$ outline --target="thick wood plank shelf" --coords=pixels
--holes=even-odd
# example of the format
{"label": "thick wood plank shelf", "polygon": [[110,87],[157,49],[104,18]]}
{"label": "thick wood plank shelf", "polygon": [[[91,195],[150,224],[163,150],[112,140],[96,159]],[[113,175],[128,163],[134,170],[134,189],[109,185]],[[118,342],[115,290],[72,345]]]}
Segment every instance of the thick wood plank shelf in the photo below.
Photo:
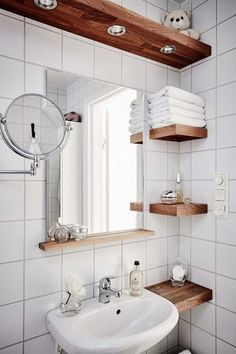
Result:
{"label": "thick wood plank shelf", "polygon": [[[155,61],[178,68],[182,68],[198,61],[211,55],[211,47],[206,44],[179,33],[152,20],[127,9],[108,0],[58,0],[58,6],[51,11],[46,11],[36,6],[33,0],[0,0],[0,6],[1,8],[32,19],[87,38],[112,46]],[[122,36],[112,36],[107,33],[108,27],[115,24],[121,25],[126,28],[126,33]],[[174,45],[176,48],[176,52],[171,54],[164,54],[159,51],[164,45]]]}
{"label": "thick wood plank shelf", "polygon": [[205,128],[200,128],[184,125],[178,124],[174,124],[169,126],[150,130],[150,139],[155,139],[171,141],[178,141],[178,142],[197,139],[207,138],[207,129]]}
{"label": "thick wood plank shelf", "polygon": [[133,211],[139,212],[143,212],[143,203],[133,202],[131,202],[130,205],[130,210]]}
{"label": "thick wood plank shelf", "polygon": [[154,234],[154,231],[143,229],[137,229],[133,230],[129,230],[123,231],[111,232],[96,234],[89,234],[86,239],[78,241],[72,239],[66,242],[62,243],[58,243],[55,241],[48,241],[39,243],[39,248],[44,251],[60,250],[64,249],[73,248],[77,248],[83,246],[88,246],[103,243],[130,239],[141,238],[155,235]]}
{"label": "thick wood plank shelf", "polygon": [[137,134],[132,134],[130,137],[130,143],[137,144],[143,144],[143,133],[135,133]]}
{"label": "thick wood plank shelf", "polygon": [[190,281],[186,281],[183,287],[176,288],[172,286],[172,284],[170,280],[164,282],[147,287],[146,289],[161,296],[165,298],[174,304],[177,308],[180,313],[191,309],[199,305],[208,301],[212,300],[212,290],[191,282]]}
{"label": "thick wood plank shelf", "polygon": [[207,204],[200,204],[194,203],[186,204],[182,203],[176,204],[170,204],[157,203],[153,204],[150,204],[150,213],[173,216],[187,216],[191,215],[204,214],[208,212],[208,208]]}

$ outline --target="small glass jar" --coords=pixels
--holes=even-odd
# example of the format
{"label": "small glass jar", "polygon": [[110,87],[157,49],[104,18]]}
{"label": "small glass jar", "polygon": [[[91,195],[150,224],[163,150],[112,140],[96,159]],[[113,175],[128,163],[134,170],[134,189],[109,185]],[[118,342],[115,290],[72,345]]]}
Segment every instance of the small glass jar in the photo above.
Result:
{"label": "small glass jar", "polygon": [[70,233],[67,227],[63,225],[60,225],[56,230],[54,236],[56,241],[59,243],[67,242],[70,238]]}
{"label": "small glass jar", "polygon": [[82,240],[86,238],[88,233],[88,227],[81,225],[80,230],[80,239]]}
{"label": "small glass jar", "polygon": [[188,268],[186,263],[182,261],[178,258],[176,258],[176,261],[170,265],[170,269],[169,270],[170,274],[170,278],[174,287],[179,287],[183,286],[187,277],[187,272]]}
{"label": "small glass jar", "polygon": [[49,229],[48,232],[48,239],[51,241],[55,241],[55,236],[54,238],[55,234],[55,231],[61,226],[57,223],[53,223]]}

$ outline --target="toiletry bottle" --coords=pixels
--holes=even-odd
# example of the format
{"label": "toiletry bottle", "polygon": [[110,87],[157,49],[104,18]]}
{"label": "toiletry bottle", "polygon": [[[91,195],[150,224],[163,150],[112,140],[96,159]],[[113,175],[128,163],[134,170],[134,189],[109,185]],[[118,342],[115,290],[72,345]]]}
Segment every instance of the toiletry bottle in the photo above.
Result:
{"label": "toiletry bottle", "polygon": [[130,274],[130,295],[133,296],[139,296],[142,294],[143,290],[143,274],[141,270],[140,269],[140,265],[139,261],[135,261],[134,264],[134,269]]}
{"label": "toiletry bottle", "polygon": [[177,199],[177,203],[182,203],[183,201],[183,194],[181,186],[180,173],[177,173],[176,184],[176,189]]}

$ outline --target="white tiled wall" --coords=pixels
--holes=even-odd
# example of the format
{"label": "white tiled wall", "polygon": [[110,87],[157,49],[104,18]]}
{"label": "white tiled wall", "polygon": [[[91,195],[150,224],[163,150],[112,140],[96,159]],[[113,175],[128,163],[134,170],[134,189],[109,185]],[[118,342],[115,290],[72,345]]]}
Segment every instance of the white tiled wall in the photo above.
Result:
{"label": "white tiled wall", "polygon": [[[203,305],[182,316],[179,326],[179,342],[181,346],[189,348],[196,354],[221,354],[236,353],[236,294],[236,269],[235,228],[236,223],[235,204],[236,197],[235,182],[235,149],[236,143],[235,126],[235,115],[236,111],[235,98],[235,56],[236,2],[232,0],[223,1],[219,0],[192,0],[192,12],[193,24],[201,33],[202,39],[213,46],[213,56],[181,71],[181,86],[201,95],[206,100],[206,114],[209,136],[205,141],[194,141],[190,143],[180,143],[180,169],[184,178],[184,187],[190,191],[193,201],[207,202],[209,206],[209,214],[184,218],[180,223],[180,254],[186,254],[187,242],[190,246],[188,255],[191,266],[190,278],[194,281],[210,288],[215,292],[212,302]],[[213,185],[214,175],[216,171],[229,173],[230,214],[228,219],[216,219],[213,214]],[[185,7],[186,2],[181,5]]]}
{"label": "white tiled wall", "polygon": [[[88,298],[97,294],[97,280],[108,272],[118,276],[114,286],[127,287],[127,277],[135,257],[140,259],[144,273],[145,283],[150,284],[167,279],[167,260],[178,255],[178,219],[162,217],[146,214],[144,225],[157,231],[153,239],[111,244],[61,252],[57,251],[46,254],[38,249],[37,244],[45,239],[45,182],[37,178],[32,180],[21,176],[5,176],[0,185],[0,280],[1,284],[0,301],[0,318],[5,318],[0,323],[0,354],[54,354],[54,346],[51,337],[47,332],[44,321],[46,313],[60,302],[63,277],[73,273],[79,273],[85,281]],[[0,111],[3,112],[12,99],[25,92],[45,93],[45,68],[57,69],[133,88],[146,92],[154,91],[168,83],[179,86],[179,71],[145,59],[39,23],[10,13],[0,9],[0,39],[2,44],[0,50]],[[145,184],[148,191],[150,200],[157,201],[161,191],[172,185],[176,167],[179,161],[179,145],[172,143],[149,142],[145,148],[146,161]],[[116,2],[159,21],[162,14],[167,10],[177,8],[176,4],[166,0],[120,0]],[[0,139],[1,148],[4,152],[0,158],[0,169],[23,168],[24,160],[8,152]],[[148,352],[154,354],[162,353],[176,346],[178,339],[178,327],[171,335]],[[156,168],[150,159],[156,159],[165,166],[162,172]]]}

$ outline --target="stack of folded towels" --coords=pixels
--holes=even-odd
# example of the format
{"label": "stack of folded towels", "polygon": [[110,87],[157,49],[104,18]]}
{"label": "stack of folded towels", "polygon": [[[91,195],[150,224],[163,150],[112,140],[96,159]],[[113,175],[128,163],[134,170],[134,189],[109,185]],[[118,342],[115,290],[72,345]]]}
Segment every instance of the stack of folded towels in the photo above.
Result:
{"label": "stack of folded towels", "polygon": [[129,132],[132,134],[138,133],[143,131],[143,122],[142,105],[142,101],[138,99],[136,99],[131,102],[130,107],[131,108],[129,124]]}
{"label": "stack of folded towels", "polygon": [[206,127],[204,104],[204,99],[194,94],[184,90],[171,86],[167,86],[157,93],[149,95],[148,100],[149,114],[148,121],[150,125],[153,129],[162,127],[167,126],[173,124],[180,124],[187,125],[195,127]]}

